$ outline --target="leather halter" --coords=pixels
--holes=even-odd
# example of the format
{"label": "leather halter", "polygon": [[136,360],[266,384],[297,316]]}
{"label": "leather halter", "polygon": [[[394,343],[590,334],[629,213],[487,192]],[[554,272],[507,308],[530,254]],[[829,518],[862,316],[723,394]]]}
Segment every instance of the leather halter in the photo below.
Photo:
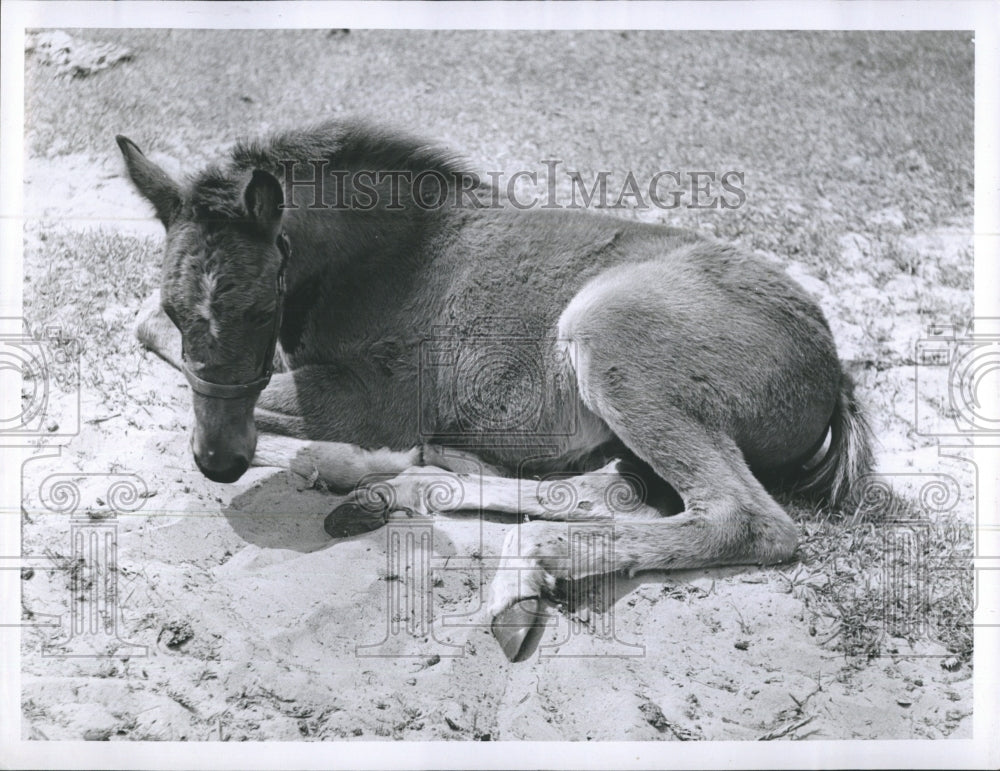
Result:
{"label": "leather halter", "polygon": [[277,237],[276,243],[282,258],[277,278],[276,295],[276,309],[270,338],[264,357],[261,375],[252,381],[238,384],[223,384],[205,380],[194,374],[187,363],[186,353],[182,352],[182,371],[194,392],[207,397],[221,399],[235,399],[256,396],[269,384],[273,371],[273,362],[282,322],[285,288],[285,271],[291,252],[290,242],[286,233],[282,230]]}

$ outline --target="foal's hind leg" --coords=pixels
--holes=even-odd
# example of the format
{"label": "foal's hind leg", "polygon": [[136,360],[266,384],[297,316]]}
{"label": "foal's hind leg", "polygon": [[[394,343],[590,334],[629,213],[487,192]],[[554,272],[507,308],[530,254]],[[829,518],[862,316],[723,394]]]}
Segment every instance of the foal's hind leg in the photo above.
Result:
{"label": "foal's hind leg", "polygon": [[558,581],[621,571],[636,572],[655,569],[676,569],[717,565],[780,562],[792,556],[797,544],[796,528],[787,515],[752,476],[735,444],[726,437],[710,434],[703,427],[677,416],[667,423],[671,431],[654,436],[646,421],[608,423],[635,453],[646,460],[683,498],[686,510],[674,516],[644,521],[616,518],[592,534],[592,544],[585,531],[575,540],[584,547],[572,549],[571,533],[566,524],[539,522],[526,523],[508,533],[486,611],[493,622],[493,631],[506,655],[513,661],[522,659],[527,639],[543,620],[539,599],[554,597]]}
{"label": "foal's hind leg", "polygon": [[670,431],[657,437],[631,434],[619,426],[613,426],[624,441],[678,491],[685,504],[684,511],[674,516],[638,523],[625,518],[615,518],[610,534],[613,542],[610,562],[591,563],[586,553],[570,559],[566,526],[532,522],[508,534],[503,549],[503,558],[495,580],[488,610],[493,617],[523,598],[550,595],[558,580],[617,571],[635,572],[653,569],[677,569],[729,564],[776,563],[790,558],[797,547],[796,526],[751,474],[735,445],[727,437],[710,435],[703,427],[677,416],[670,423]]}
{"label": "foal's hind leg", "polygon": [[[753,475],[735,441],[718,426],[725,425],[725,411],[700,401],[714,398],[709,389],[693,389],[673,380],[666,362],[684,343],[668,319],[638,324],[630,322],[636,312],[630,297],[612,285],[577,297],[560,319],[560,338],[566,342],[582,400],[628,448],[678,493],[686,505],[683,513],[647,524],[616,523],[613,529],[610,563],[592,564],[586,554],[570,561],[565,528],[535,523],[509,535],[488,611],[497,617],[521,599],[548,594],[559,578],[575,578],[607,571],[688,568],[714,565],[780,562],[791,557],[797,546],[796,527]],[[733,394],[719,394],[720,405]]]}

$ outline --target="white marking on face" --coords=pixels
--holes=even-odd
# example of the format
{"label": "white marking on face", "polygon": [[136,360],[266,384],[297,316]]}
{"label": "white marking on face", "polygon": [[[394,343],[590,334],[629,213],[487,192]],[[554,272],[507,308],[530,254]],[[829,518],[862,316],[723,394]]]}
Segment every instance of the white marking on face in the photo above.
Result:
{"label": "white marking on face", "polygon": [[199,284],[202,295],[200,300],[195,307],[195,312],[209,323],[209,331],[212,337],[218,337],[218,325],[212,313],[212,303],[214,292],[216,288],[216,276],[212,273],[207,271],[201,275]]}

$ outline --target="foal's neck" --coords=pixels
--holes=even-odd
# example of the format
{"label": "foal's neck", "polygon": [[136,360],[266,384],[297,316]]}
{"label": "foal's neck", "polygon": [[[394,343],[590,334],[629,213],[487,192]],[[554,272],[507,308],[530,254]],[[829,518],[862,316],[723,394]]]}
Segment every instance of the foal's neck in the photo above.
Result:
{"label": "foal's neck", "polygon": [[411,211],[373,211],[361,213],[351,210],[328,209],[324,210],[297,209],[286,214],[285,229],[291,244],[291,256],[288,262],[286,280],[290,293],[304,284],[321,280],[325,277],[360,280],[367,278],[376,281],[406,273],[423,263],[424,255],[423,244],[428,232],[435,228],[441,217],[415,208]]}

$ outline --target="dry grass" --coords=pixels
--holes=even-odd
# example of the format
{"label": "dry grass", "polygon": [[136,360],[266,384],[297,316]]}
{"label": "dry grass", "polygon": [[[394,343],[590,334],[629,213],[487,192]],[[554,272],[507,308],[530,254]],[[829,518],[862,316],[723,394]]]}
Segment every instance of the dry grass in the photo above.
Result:
{"label": "dry grass", "polygon": [[159,246],[152,241],[103,230],[71,231],[53,223],[43,223],[31,228],[25,251],[25,282],[24,307],[29,333],[38,338],[45,327],[56,327],[60,330],[54,344],[68,355],[54,357],[55,380],[73,388],[78,386],[71,378],[61,377],[60,367],[68,374],[74,373],[77,359],[83,387],[102,396],[108,408],[119,409],[132,401],[129,391],[130,382],[144,370],[146,360],[132,330],[133,317],[138,306],[158,285]]}
{"label": "dry grass", "polygon": [[839,514],[815,511],[804,522],[799,565],[784,574],[790,590],[799,595],[811,613],[810,623],[825,644],[863,662],[880,656],[910,652],[900,647],[902,641],[915,648],[923,641],[939,644],[966,662],[971,662],[973,609],[973,528],[956,515],[924,511],[914,500],[885,489],[885,495],[874,496]]}

